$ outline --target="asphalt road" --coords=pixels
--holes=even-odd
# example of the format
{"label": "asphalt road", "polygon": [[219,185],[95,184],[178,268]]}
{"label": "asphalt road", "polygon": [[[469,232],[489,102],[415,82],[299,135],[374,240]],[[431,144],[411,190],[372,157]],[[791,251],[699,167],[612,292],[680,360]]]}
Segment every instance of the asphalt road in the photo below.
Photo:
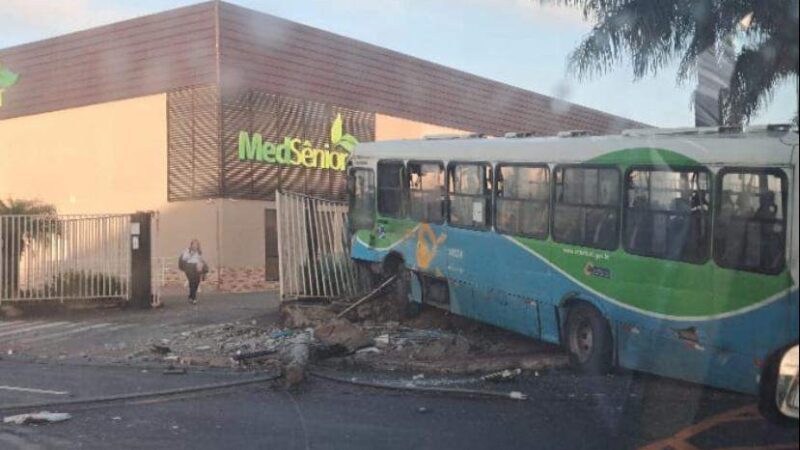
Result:
{"label": "asphalt road", "polygon": [[[510,383],[487,386],[500,391],[518,390],[530,395],[527,401],[459,397],[367,388],[312,378],[295,392],[267,383],[179,397],[48,409],[73,414],[71,421],[41,426],[0,425],[0,448],[98,448],[207,449],[224,448],[337,449],[488,449],[595,449],[676,448],[695,449],[748,448],[798,449],[798,428],[776,428],[752,414],[752,398],[653,377],[627,373],[603,377],[586,377],[560,371],[533,375]],[[0,360],[0,386],[56,392],[60,394],[0,389],[0,415],[12,414],[1,409],[15,404],[141,392],[243,379],[253,375],[213,371],[191,371],[185,375],[163,375],[161,371],[119,367],[79,366]],[[411,378],[401,374],[371,375],[343,374],[371,380],[406,382]],[[447,381],[427,378],[418,382],[432,386]]]}

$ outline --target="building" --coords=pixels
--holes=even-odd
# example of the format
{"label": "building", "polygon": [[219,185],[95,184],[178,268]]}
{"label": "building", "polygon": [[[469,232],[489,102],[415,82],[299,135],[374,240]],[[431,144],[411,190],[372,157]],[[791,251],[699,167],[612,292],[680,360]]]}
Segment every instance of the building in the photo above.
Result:
{"label": "building", "polygon": [[153,253],[173,272],[179,250],[194,236],[200,239],[213,270],[209,279],[225,290],[263,289],[266,280],[277,277],[274,198],[276,189],[299,191],[315,196],[341,198],[344,190],[344,155],[358,141],[415,138],[438,133],[475,132],[496,135],[515,130],[550,135],[560,130],[581,129],[603,134],[642,124],[482,78],[334,34],[222,2],[213,1],[0,50],[0,97],[0,197],[38,199],[55,205],[61,213],[126,213],[144,209],[158,212],[158,244]]}

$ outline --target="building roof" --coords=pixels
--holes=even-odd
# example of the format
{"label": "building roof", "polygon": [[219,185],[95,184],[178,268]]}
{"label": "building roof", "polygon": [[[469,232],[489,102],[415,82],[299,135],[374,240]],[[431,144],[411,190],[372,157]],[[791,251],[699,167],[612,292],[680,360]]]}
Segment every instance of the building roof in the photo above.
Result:
{"label": "building roof", "polygon": [[603,134],[646,125],[640,123],[473,75],[397,52],[224,2],[212,1],[0,50],[0,63],[20,75],[18,83],[6,91],[0,113],[2,119],[164,92],[192,86],[221,85],[223,98],[235,95],[243,89],[253,89],[486,134],[500,134],[510,131],[528,131],[546,135],[569,129],[581,129]]}

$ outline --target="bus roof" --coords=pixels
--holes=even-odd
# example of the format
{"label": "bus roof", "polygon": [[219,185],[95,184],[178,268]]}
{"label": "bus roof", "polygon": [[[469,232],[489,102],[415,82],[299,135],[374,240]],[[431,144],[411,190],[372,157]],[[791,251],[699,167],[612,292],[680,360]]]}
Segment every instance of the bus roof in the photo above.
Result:
{"label": "bus roof", "polygon": [[[630,130],[618,135],[586,136],[579,132],[571,132],[549,137],[501,138],[464,137],[460,138],[440,136],[434,139],[387,141],[360,144],[355,151],[354,165],[364,165],[379,159],[458,161],[576,163],[595,161],[609,163],[636,163],[637,158],[629,159],[635,154],[649,153],[650,161],[666,158],[665,164],[727,164],[760,166],[769,165],[791,165],[793,147],[797,146],[798,135],[796,130],[787,131],[786,127],[764,127],[751,127],[745,131],[721,128],[653,129]],[[636,150],[652,150],[649,152],[630,152]]]}

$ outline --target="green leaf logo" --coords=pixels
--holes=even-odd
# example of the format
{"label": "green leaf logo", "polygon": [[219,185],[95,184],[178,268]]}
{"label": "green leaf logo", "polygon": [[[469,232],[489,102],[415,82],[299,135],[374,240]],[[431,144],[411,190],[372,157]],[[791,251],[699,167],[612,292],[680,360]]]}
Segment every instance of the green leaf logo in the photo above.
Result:
{"label": "green leaf logo", "polygon": [[19,75],[5,68],[0,63],[0,107],[2,107],[3,93],[5,89],[9,88],[14,85],[18,81]]}
{"label": "green leaf logo", "polygon": [[332,124],[331,129],[331,142],[334,148],[340,148],[348,153],[352,153],[352,152],[359,142],[355,137],[349,134],[343,133],[343,121],[340,113],[337,115]]}
{"label": "green leaf logo", "polygon": [[331,126],[331,141],[334,145],[338,144],[342,137],[343,129],[343,122],[341,116],[341,114],[337,114],[337,115]]}

